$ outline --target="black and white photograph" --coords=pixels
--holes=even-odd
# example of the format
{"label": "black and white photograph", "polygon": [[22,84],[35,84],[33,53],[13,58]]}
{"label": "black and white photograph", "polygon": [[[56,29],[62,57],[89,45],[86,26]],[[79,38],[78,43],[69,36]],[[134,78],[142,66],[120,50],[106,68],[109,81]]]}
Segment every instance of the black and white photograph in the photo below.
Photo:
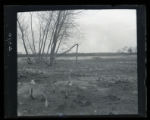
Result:
{"label": "black and white photograph", "polygon": [[17,97],[17,116],[53,116],[76,115],[123,115],[138,114],[138,85],[137,62],[137,18],[136,9],[77,9],[69,10],[53,10],[37,11],[17,12],[17,17],[16,21],[17,25]]}

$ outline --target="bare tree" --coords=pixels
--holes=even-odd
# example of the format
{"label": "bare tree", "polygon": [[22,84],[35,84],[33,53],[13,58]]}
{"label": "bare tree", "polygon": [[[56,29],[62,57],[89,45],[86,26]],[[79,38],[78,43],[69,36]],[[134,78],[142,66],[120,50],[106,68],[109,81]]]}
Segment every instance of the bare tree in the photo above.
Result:
{"label": "bare tree", "polygon": [[[55,56],[58,52],[61,45],[64,44],[64,41],[67,41],[69,37],[70,37],[72,33],[71,32],[74,27],[75,29],[74,17],[77,13],[72,10],[63,10],[59,11],[51,11],[37,12],[33,12],[28,14],[28,21],[25,23],[28,23],[28,26],[26,32],[27,30],[28,34],[23,34],[23,42],[26,53],[27,55],[28,53],[27,47],[29,47],[32,54],[35,54],[39,56],[40,60],[44,60],[44,57],[42,57],[46,55],[50,57],[49,61],[49,65],[52,66],[55,59]],[[38,21],[38,23],[37,25],[34,18],[33,20],[33,16],[35,16]],[[28,43],[29,44],[25,45],[25,38]],[[38,44],[38,46],[34,43],[37,42]],[[35,27],[37,28],[34,28]],[[37,34],[38,33],[40,34]]]}
{"label": "bare tree", "polygon": [[29,54],[27,49],[26,42],[25,43],[26,39],[25,41],[26,34],[28,27],[23,25],[21,25],[20,20],[22,16],[21,15],[17,17],[17,23],[18,27],[17,27],[19,31],[20,29],[21,36],[22,42],[23,40],[23,44],[25,51],[25,52],[27,56],[27,62],[30,63],[31,63],[31,58],[30,60]]}
{"label": "bare tree", "polygon": [[56,20],[55,29],[53,35],[51,46],[53,47],[51,47],[50,58],[50,65],[51,67],[53,63],[55,58],[55,53],[56,55],[58,51],[63,39],[69,37],[69,31],[68,31],[69,29],[74,27],[73,20],[74,11],[71,11],[67,10],[65,11],[58,11]]}
{"label": "bare tree", "polygon": [[132,48],[130,46],[128,49],[128,53],[131,54],[132,52]]}
{"label": "bare tree", "polygon": [[53,16],[53,12],[54,11],[50,12],[48,20],[48,24],[46,30],[45,39],[44,40],[42,53],[44,53],[45,47],[45,46],[47,39],[48,34],[50,31],[51,26],[50,28],[52,21]]}

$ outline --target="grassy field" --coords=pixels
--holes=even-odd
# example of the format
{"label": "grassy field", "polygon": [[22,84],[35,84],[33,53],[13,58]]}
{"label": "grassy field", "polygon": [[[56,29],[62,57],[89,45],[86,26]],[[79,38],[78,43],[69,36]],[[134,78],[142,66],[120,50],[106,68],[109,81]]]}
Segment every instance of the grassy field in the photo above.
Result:
{"label": "grassy field", "polygon": [[[114,55],[96,56],[98,57],[93,56],[88,58],[80,56],[77,65],[74,59],[63,58],[59,57],[56,64],[54,66],[50,67],[43,63],[33,64],[27,64],[24,57],[18,57],[18,115],[24,116],[49,115],[100,115],[123,114],[137,114],[138,110],[137,91],[137,66],[136,55],[125,55],[122,54],[118,55]],[[32,86],[33,90],[34,99],[29,98],[29,90]],[[43,95],[47,97],[48,102],[48,106],[45,108],[45,102],[42,98]],[[30,83],[31,80],[34,80],[36,84],[32,85]],[[68,81],[71,81],[72,85],[68,85]],[[67,97],[65,96],[67,92]]]}

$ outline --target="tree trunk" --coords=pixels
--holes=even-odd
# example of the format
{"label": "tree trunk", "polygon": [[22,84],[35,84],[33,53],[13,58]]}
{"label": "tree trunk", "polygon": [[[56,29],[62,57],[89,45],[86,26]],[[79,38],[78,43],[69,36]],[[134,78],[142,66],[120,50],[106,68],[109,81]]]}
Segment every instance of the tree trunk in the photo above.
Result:
{"label": "tree trunk", "polygon": [[52,40],[53,44],[52,49],[51,48],[50,61],[50,66],[52,66],[54,61],[55,53],[56,46],[58,37],[58,34],[59,28],[58,28],[60,20],[61,12],[61,10],[58,15],[58,17],[56,22],[57,24],[56,23],[56,28],[54,33],[53,42]]}
{"label": "tree trunk", "polygon": [[50,66],[52,66],[54,61],[55,54],[55,50],[57,41],[58,40],[54,38],[54,44],[53,44],[50,56]]}
{"label": "tree trunk", "polygon": [[31,63],[31,60],[29,56],[27,48],[25,42],[24,34],[23,29],[18,19],[17,20],[18,24],[20,29],[23,42],[23,44],[27,57],[27,63]]}
{"label": "tree trunk", "polygon": [[36,55],[35,43],[34,34],[32,26],[32,14],[30,12],[31,20],[31,31],[33,44],[34,52]]}

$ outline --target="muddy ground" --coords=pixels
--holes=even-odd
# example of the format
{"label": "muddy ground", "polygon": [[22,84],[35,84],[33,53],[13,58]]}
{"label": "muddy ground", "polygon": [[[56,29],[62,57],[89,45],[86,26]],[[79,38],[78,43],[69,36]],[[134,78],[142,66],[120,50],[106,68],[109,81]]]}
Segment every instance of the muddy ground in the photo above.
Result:
{"label": "muddy ground", "polygon": [[[25,62],[25,58],[19,57],[18,60],[18,115],[22,116],[53,115],[100,115],[123,114],[136,114],[138,110],[137,91],[137,68],[136,55],[122,55],[114,57],[93,57],[90,59],[79,59],[77,65],[74,60],[65,59],[58,59],[56,64],[54,66],[50,67],[43,63],[38,63],[28,64]],[[33,93],[34,99],[31,99],[29,92],[30,88],[33,88]],[[31,84],[31,80],[35,81],[35,84]],[[47,105],[45,100],[45,96],[47,100]]]}

